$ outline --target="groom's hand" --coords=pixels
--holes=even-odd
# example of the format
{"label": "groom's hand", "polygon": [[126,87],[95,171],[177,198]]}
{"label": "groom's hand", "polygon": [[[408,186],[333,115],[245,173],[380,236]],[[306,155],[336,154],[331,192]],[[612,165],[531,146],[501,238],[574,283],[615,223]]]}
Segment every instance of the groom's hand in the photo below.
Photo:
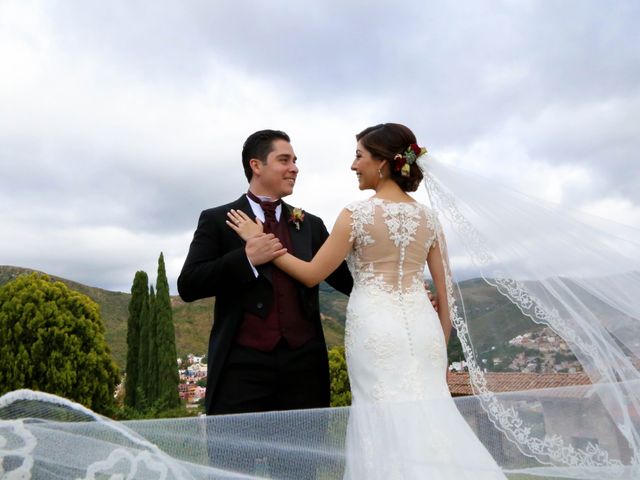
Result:
{"label": "groom's hand", "polygon": [[286,248],[284,248],[278,238],[273,234],[262,234],[248,239],[245,246],[245,252],[250,263],[254,266],[262,265],[271,261],[275,258],[286,253]]}

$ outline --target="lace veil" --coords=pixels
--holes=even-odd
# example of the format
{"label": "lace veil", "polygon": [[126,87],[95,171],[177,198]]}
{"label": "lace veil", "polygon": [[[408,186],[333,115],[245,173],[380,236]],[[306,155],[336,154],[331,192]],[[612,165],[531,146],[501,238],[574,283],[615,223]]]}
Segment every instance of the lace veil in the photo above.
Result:
{"label": "lace veil", "polygon": [[[447,267],[447,284],[452,323],[456,329],[465,357],[474,391],[494,426],[526,455],[540,462],[546,474],[584,478],[637,478],[640,474],[640,387],[638,367],[640,359],[640,231],[602,219],[571,211],[498,185],[487,179],[459,171],[425,154],[418,161],[425,175],[425,183],[430,203],[442,219],[449,243],[456,242],[458,248]],[[502,396],[494,394],[488,380],[487,367],[474,347],[474,341],[482,332],[475,331],[459,285],[455,281],[456,261],[461,269],[471,269],[519,310],[521,316],[535,325],[545,325],[569,346],[593,385],[562,392],[529,392]],[[497,330],[506,324],[488,324],[485,328]]]}

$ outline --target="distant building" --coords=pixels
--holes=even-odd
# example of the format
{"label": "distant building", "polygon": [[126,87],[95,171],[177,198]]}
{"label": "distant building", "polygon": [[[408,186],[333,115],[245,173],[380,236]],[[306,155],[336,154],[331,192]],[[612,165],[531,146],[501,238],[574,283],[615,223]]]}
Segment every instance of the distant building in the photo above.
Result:
{"label": "distant building", "polygon": [[204,356],[200,356],[196,355],[190,353],[190,354],[187,355],[187,359],[189,364],[200,364]]}
{"label": "distant building", "polygon": [[467,367],[467,364],[465,360],[458,362],[452,362],[450,366],[449,367],[449,371],[461,372],[465,371]]}

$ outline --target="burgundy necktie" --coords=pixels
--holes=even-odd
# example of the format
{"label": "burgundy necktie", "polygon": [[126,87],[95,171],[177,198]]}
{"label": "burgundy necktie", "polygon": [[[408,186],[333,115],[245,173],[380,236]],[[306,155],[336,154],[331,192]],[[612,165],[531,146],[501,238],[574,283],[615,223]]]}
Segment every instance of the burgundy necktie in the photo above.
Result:
{"label": "burgundy necktie", "polygon": [[260,204],[263,210],[265,217],[265,221],[264,225],[266,233],[273,233],[278,222],[276,215],[276,209],[279,204],[280,206],[281,200],[279,199],[273,202],[262,200],[250,191],[248,191],[247,196],[252,200]]}

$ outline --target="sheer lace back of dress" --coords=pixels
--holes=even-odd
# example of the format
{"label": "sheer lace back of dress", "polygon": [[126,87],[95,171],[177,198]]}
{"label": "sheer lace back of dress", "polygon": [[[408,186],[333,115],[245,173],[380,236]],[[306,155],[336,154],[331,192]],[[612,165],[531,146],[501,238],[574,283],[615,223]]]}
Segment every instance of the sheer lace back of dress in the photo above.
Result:
{"label": "sheer lace back of dress", "polygon": [[422,287],[423,273],[427,255],[436,238],[437,221],[432,211],[424,205],[414,202],[391,202],[377,198],[371,198],[366,200],[352,203],[346,207],[352,214],[352,231],[350,239],[353,243],[353,249],[347,260],[356,285],[376,287],[387,292],[405,293]]}

